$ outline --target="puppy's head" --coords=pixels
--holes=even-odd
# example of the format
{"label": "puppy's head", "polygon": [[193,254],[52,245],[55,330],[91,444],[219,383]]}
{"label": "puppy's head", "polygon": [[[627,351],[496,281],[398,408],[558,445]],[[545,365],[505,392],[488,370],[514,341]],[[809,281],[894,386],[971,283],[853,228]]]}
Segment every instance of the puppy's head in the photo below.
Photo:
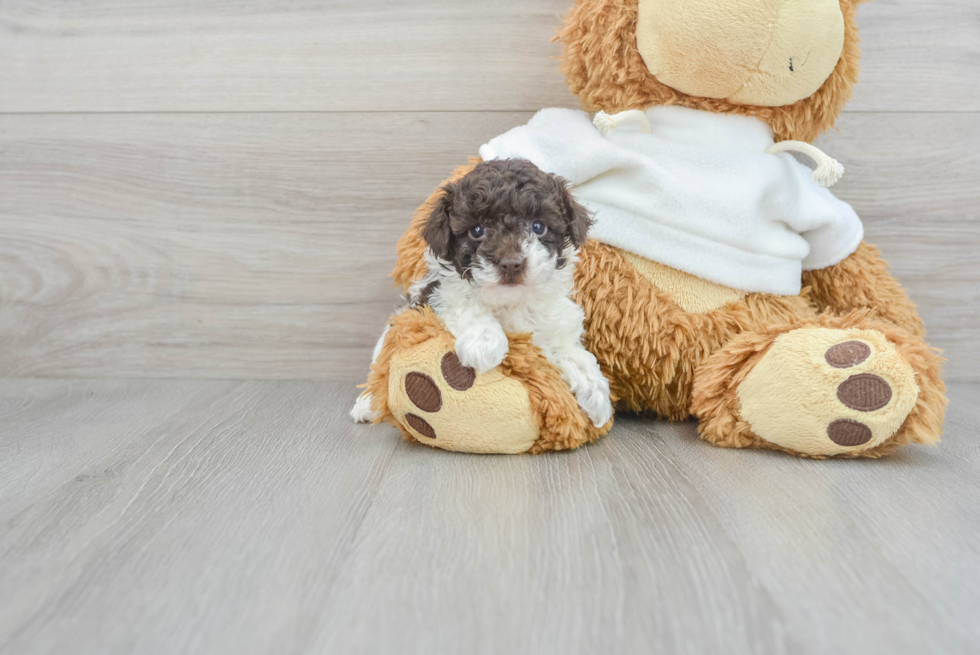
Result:
{"label": "puppy's head", "polygon": [[524,289],[541,285],[566,264],[568,258],[584,243],[591,221],[588,211],[573,199],[562,179],[544,172],[526,160],[509,159],[482,162],[463,178],[446,186],[423,230],[423,237],[436,257],[451,264],[463,278],[480,287]]}

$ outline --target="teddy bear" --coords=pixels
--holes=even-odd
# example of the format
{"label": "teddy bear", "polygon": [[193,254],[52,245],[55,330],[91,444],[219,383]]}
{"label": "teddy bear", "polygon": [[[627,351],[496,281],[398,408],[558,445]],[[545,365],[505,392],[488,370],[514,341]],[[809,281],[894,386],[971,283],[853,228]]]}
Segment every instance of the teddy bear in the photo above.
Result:
{"label": "teddy bear", "polygon": [[[857,80],[860,54],[855,14],[859,0],[687,0],[577,0],[556,37],[562,45],[560,70],[585,111],[550,109],[488,143],[446,180],[458,180],[483,159],[520,156],[569,181],[576,199],[595,213],[595,230],[580,251],[575,273],[577,299],[586,313],[584,345],[598,358],[616,409],[666,420],[697,419],[699,437],[718,447],[768,449],[814,459],[879,457],[909,443],[934,444],[941,437],[946,401],[939,352],[926,343],[923,321],[878,250],[863,240],[863,226],[851,208],[826,189],[842,174],[840,164],[809,144],[835,123]],[[477,453],[538,453],[576,448],[601,438],[613,426],[593,427],[555,369],[525,334],[509,334],[509,353],[500,366],[482,374],[459,364],[452,337],[428,307],[393,315],[367,381],[376,416],[401,430],[407,440],[446,450]],[[443,193],[440,187],[418,209],[398,245],[393,281],[406,290],[426,272],[422,225]],[[815,160],[815,171],[790,152],[795,150]]]}

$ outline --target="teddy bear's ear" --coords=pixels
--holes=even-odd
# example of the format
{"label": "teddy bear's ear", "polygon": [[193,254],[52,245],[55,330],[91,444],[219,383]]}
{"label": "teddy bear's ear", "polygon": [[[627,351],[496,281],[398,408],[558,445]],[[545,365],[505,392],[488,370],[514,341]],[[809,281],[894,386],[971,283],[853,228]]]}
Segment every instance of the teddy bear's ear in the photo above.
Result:
{"label": "teddy bear's ear", "polygon": [[441,259],[448,259],[451,253],[452,237],[451,221],[454,209],[454,202],[456,186],[453,182],[443,187],[442,193],[426,221],[422,232],[422,236],[434,255]]}

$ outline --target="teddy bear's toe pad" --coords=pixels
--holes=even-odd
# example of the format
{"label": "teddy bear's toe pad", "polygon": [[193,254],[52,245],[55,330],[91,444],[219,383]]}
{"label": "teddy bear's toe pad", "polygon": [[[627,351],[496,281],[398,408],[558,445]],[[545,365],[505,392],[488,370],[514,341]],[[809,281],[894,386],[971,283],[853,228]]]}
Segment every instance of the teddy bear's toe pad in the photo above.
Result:
{"label": "teddy bear's toe pad", "polygon": [[873,438],[873,434],[867,426],[857,421],[846,419],[839,419],[832,422],[828,428],[828,437],[835,443],[841,446],[849,447],[862,445],[867,443]]}
{"label": "teddy bear's toe pad", "polygon": [[534,445],[539,433],[527,390],[521,382],[506,376],[497,368],[479,375],[473,369],[462,366],[448,338],[435,338],[393,356],[390,367],[388,406],[393,415],[410,434],[422,443],[447,450],[476,453],[524,453]]}
{"label": "teddy bear's toe pad", "polygon": [[914,407],[918,394],[914,371],[882,333],[873,330],[839,329],[805,327],[778,336],[770,349],[748,374],[737,390],[741,414],[756,435],[772,444],[803,454],[829,456],[858,452],[878,446],[895,434]]}

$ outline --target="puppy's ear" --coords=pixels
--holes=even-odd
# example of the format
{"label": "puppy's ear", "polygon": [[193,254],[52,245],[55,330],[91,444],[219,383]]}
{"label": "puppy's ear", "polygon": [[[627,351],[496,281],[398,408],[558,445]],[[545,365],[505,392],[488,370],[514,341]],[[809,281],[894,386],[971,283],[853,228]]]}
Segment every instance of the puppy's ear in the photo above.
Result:
{"label": "puppy's ear", "polygon": [[568,228],[568,236],[573,246],[577,249],[583,245],[593,221],[588,210],[574,199],[568,188],[566,181],[559,177],[553,176],[556,185],[561,198]]}
{"label": "puppy's ear", "polygon": [[441,194],[425,223],[422,233],[423,238],[435,256],[441,259],[449,259],[452,241],[451,218],[453,213],[455,190],[455,184],[449,184],[443,187]]}

